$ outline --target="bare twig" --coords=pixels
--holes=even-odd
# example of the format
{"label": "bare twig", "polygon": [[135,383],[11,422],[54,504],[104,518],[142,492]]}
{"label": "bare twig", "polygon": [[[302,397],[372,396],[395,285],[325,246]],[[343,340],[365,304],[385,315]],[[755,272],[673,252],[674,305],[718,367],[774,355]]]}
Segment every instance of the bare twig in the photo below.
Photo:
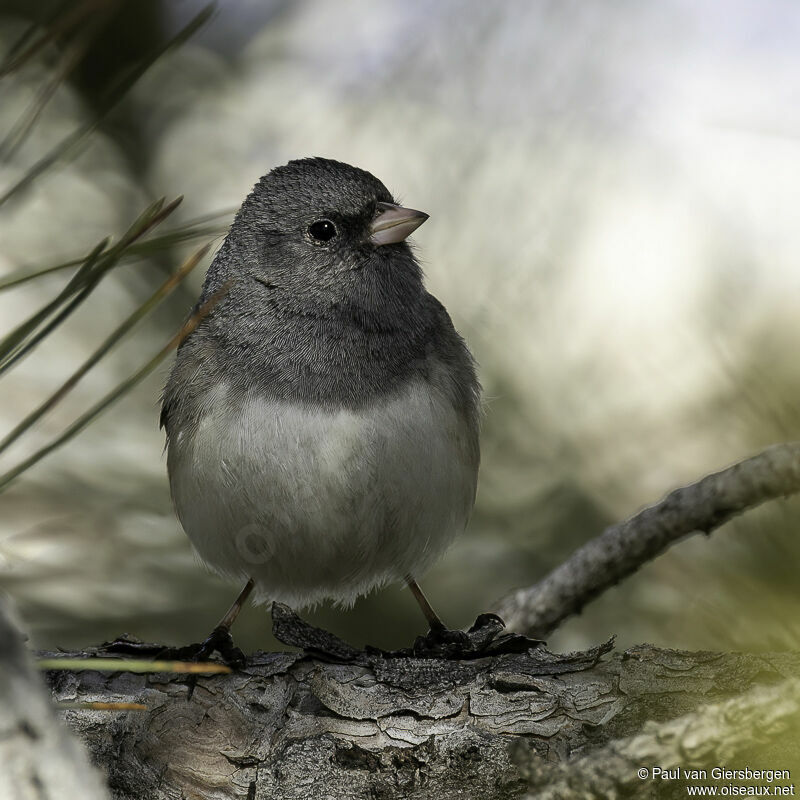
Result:
{"label": "bare twig", "polygon": [[643,510],[625,522],[608,527],[603,533],[580,548],[566,561],[536,585],[513,592],[497,603],[495,610],[509,627],[535,637],[544,637],[567,618],[579,612],[590,600],[632,573],[687,535],[699,532],[709,533],[733,517],[765,501],[800,491],[800,443],[787,443],[770,447],[758,455],[706,477],[692,485],[674,490],[660,502]]}

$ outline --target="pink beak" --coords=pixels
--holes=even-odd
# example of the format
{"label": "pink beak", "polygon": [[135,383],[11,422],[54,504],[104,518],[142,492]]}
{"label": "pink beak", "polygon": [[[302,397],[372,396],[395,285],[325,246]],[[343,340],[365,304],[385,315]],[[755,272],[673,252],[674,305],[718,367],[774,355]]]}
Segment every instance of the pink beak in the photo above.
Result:
{"label": "pink beak", "polygon": [[415,230],[428,219],[429,215],[423,212],[403,207],[392,203],[378,202],[376,214],[372,221],[370,229],[371,233],[370,242],[377,246],[399,242],[404,240]]}

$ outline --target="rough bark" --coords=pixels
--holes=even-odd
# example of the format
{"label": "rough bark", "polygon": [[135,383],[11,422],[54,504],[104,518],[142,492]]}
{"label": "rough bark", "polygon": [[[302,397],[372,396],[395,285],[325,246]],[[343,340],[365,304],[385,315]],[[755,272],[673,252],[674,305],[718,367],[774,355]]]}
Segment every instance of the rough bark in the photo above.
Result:
{"label": "rough bark", "polygon": [[364,654],[360,664],[336,663],[292,653],[257,654],[237,673],[200,679],[189,701],[186,676],[50,672],[53,696],[64,701],[122,701],[144,703],[148,711],[123,713],[67,711],[66,719],[108,775],[114,797],[122,799],[233,798],[304,798],[458,798],[569,797],[659,796],[652,782],[636,778],[636,767],[676,763],[717,765],[748,752],[755,738],[765,746],[758,766],[788,767],[786,726],[798,718],[800,654],[758,655],[668,651],[645,646],[616,654],[609,643],[586,653],[555,655],[540,647],[522,653],[459,661]]}

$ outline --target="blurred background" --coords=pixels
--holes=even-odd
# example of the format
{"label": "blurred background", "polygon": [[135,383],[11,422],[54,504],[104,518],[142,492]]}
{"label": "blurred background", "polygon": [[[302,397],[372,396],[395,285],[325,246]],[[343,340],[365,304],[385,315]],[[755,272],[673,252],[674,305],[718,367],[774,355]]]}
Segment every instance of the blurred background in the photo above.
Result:
{"label": "blurred background", "polygon": [[[468,531],[421,584],[448,623],[463,627],[510,589],[535,583],[584,541],[682,484],[800,433],[800,223],[800,7],[795,0],[510,0],[300,1],[226,0],[204,20],[202,2],[171,0],[0,1],[0,337],[30,317],[63,290],[77,267],[57,269],[23,283],[19,278],[81,258],[107,235],[118,239],[152,200],[184,194],[183,204],[151,235],[162,237],[117,264],[49,336],[0,375],[0,438],[47,398],[185,258],[207,240],[218,246],[235,209],[262,173],[297,156],[320,155],[351,162],[376,174],[403,201],[432,215],[414,236],[431,291],[443,301],[477,357],[487,402],[478,504]],[[0,589],[13,599],[36,647],[81,646],[128,633],[180,645],[206,636],[239,589],[212,576],[197,562],[171,510],[157,411],[169,358],[84,431],[24,472],[0,494]],[[800,502],[788,499],[749,513],[712,535],[688,539],[597,600],[550,639],[552,649],[584,648],[617,633],[621,646],[645,641],[677,648],[800,649]],[[89,373],[63,401],[0,453],[0,472],[7,474],[155,354],[178,329],[194,302],[207,260]],[[404,647],[425,627],[408,590],[390,586],[345,610],[321,607],[308,616],[357,644]],[[275,649],[266,608],[248,608],[234,631],[244,649]]]}

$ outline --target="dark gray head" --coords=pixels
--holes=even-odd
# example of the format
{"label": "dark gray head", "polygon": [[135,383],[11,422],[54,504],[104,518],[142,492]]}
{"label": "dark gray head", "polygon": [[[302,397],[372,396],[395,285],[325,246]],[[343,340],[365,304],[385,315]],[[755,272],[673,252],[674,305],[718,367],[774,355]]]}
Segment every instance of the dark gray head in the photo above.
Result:
{"label": "dark gray head", "polygon": [[274,300],[278,294],[286,312],[299,305],[307,306],[302,311],[325,314],[328,309],[350,301],[369,306],[372,299],[381,302],[389,289],[421,287],[421,274],[405,238],[428,218],[424,213],[398,206],[382,182],[366,171],[330,159],[312,158],[292,161],[271,171],[258,182],[238,213],[226,241],[210,269],[204,292],[207,296],[231,279],[240,285],[232,289],[232,297],[260,295],[266,286]]}

